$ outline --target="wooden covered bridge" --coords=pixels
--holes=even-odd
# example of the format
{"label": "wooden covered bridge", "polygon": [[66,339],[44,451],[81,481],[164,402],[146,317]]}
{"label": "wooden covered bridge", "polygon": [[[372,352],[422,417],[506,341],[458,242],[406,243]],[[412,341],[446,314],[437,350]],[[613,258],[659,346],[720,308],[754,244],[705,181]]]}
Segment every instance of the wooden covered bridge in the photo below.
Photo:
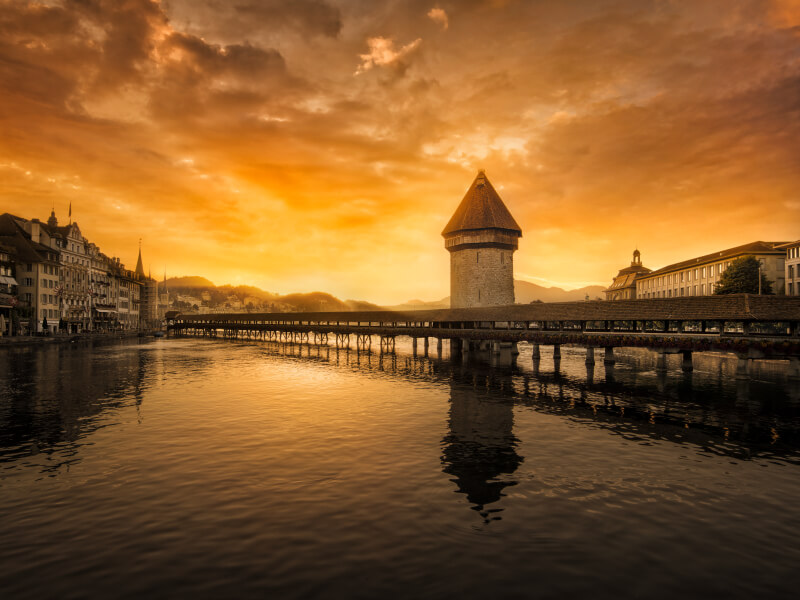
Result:
{"label": "wooden covered bridge", "polygon": [[554,359],[560,358],[560,346],[564,344],[586,347],[586,363],[594,363],[596,349],[603,349],[605,363],[613,362],[615,347],[645,347],[660,353],[659,366],[666,366],[666,353],[683,353],[683,369],[692,369],[692,352],[712,350],[734,352],[739,356],[739,372],[745,374],[749,360],[769,358],[790,360],[793,374],[800,375],[800,297],[740,295],[641,300],[540,303],[494,307],[409,311],[190,314],[179,314],[169,321],[169,330],[179,335],[238,337],[320,344],[335,343],[337,347],[349,347],[353,339],[357,349],[371,350],[373,338],[379,338],[381,352],[394,352],[396,336],[410,336],[415,353],[420,339],[427,355],[431,338],[437,341],[437,352],[441,354],[443,340],[449,340],[451,355],[479,351],[501,352],[505,348],[515,351],[517,342],[532,344],[534,361],[540,357],[540,345],[553,346]]}

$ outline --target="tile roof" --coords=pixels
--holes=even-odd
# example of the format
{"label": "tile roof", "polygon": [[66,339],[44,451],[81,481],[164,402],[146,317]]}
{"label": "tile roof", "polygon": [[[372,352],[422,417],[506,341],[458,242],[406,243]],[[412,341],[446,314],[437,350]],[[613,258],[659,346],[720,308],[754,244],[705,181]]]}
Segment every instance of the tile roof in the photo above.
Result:
{"label": "tile roof", "polygon": [[30,237],[19,224],[19,218],[7,213],[0,215],[0,239],[5,244],[13,246],[17,250],[16,260],[19,262],[29,263],[48,262],[48,261],[57,262],[58,258],[58,250],[49,247],[36,242],[32,241]]}
{"label": "tile roof", "polygon": [[744,255],[757,254],[784,254],[784,252],[776,247],[785,244],[785,242],[769,242],[757,241],[732,248],[665,266],[641,277],[642,279],[656,276],[671,272],[702,265],[726,259]]}
{"label": "tile roof", "polygon": [[442,233],[445,236],[461,231],[487,229],[499,229],[516,232],[520,237],[522,234],[521,229],[489,181],[484,172],[480,171],[473,182]]}

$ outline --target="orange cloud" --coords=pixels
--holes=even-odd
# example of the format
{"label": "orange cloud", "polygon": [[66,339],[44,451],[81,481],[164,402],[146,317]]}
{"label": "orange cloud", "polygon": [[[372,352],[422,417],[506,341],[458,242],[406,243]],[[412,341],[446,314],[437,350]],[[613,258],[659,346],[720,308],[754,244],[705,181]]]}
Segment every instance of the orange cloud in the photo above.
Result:
{"label": "orange cloud", "polygon": [[800,74],[791,2],[709,0],[644,7],[638,0],[616,1],[613,14],[595,2],[459,2],[449,32],[420,39],[420,29],[431,26],[431,3],[337,3],[320,0],[223,3],[143,0],[42,3],[0,0],[0,210],[45,219],[53,205],[62,219],[70,202],[83,231],[106,252],[135,265],[138,237],[155,272],[204,275],[217,282],[251,283],[276,292],[325,290],[342,297],[393,303],[416,297],[435,299],[448,295],[449,260],[439,234],[479,167],[484,168],[524,231],[515,265],[527,278],[573,285],[609,282],[637,243],[651,269],[686,257],[758,239],[794,239],[800,214],[796,142],[799,136]]}

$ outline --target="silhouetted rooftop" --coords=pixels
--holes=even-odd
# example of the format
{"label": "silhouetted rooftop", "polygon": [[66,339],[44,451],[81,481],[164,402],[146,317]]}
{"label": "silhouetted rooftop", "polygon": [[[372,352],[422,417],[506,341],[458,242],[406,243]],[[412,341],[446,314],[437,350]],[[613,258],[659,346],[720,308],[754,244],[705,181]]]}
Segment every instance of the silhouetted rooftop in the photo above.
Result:
{"label": "silhouetted rooftop", "polygon": [[515,232],[520,236],[522,235],[521,229],[489,181],[484,172],[480,171],[442,233],[445,236],[461,231],[487,229],[500,229]]}

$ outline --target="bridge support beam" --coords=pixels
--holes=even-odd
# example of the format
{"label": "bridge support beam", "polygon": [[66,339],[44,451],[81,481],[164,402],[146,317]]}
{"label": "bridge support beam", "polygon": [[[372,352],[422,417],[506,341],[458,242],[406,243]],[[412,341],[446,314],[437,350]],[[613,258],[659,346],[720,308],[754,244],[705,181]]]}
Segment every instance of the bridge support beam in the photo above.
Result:
{"label": "bridge support beam", "polygon": [[534,360],[538,360],[540,357],[540,348],[538,343],[533,343],[532,346],[532,356]]}
{"label": "bridge support beam", "polygon": [[561,348],[560,344],[554,344],[553,347],[553,360],[558,362],[561,358]]}
{"label": "bridge support beam", "polygon": [[616,361],[614,355],[614,348],[609,346],[610,347],[605,347],[604,354],[604,363],[607,365],[614,365]]}
{"label": "bridge support beam", "polygon": [[585,361],[586,365],[595,365],[595,348],[589,345],[586,349],[586,354]]}
{"label": "bridge support beam", "polygon": [[683,351],[682,356],[682,370],[685,372],[690,372],[693,370],[692,353],[691,351]]}
{"label": "bridge support beam", "polygon": [[437,356],[440,360],[441,359],[443,347],[443,343],[442,338],[437,338]]}
{"label": "bridge support beam", "polygon": [[662,350],[657,352],[656,367],[656,371],[667,371],[667,353]]}
{"label": "bridge support beam", "polygon": [[429,351],[429,339],[427,336],[423,338],[424,341],[423,346],[424,356],[428,357]]}
{"label": "bridge support beam", "polygon": [[381,353],[392,354],[395,352],[395,340],[394,336],[380,336],[380,349]]}
{"label": "bridge support beam", "polygon": [[415,357],[417,355],[418,341],[416,337],[412,337],[412,352]]}

